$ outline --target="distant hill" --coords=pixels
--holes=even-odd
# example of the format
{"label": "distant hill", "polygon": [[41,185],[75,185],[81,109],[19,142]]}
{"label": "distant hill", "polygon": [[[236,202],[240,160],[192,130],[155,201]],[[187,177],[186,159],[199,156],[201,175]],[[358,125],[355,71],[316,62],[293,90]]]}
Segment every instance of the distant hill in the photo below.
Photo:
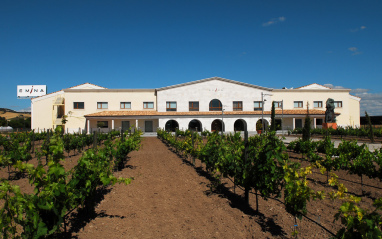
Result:
{"label": "distant hill", "polygon": [[7,119],[7,120],[12,119],[18,117],[22,115],[25,117],[31,117],[31,113],[29,112],[17,112],[13,110],[6,108],[0,108],[0,117],[3,117]]}

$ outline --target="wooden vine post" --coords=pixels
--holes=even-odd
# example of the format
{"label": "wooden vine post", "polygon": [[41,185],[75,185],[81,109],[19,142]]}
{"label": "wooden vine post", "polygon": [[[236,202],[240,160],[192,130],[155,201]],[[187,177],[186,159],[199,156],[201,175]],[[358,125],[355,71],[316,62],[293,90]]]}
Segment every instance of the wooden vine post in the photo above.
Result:
{"label": "wooden vine post", "polygon": [[97,132],[96,131],[92,132],[94,133],[93,136],[93,149],[95,149],[96,151],[97,145]]}
{"label": "wooden vine post", "polygon": [[[248,153],[248,131],[245,131],[244,134],[244,146],[245,144],[244,153],[244,166],[245,170],[247,169]],[[248,206],[249,204],[249,185],[247,177],[244,182],[245,182],[245,201]]]}
{"label": "wooden vine post", "polygon": [[35,147],[35,141],[34,143],[35,139],[34,128],[32,131],[32,144],[31,153],[34,153],[34,147],[35,149],[34,145]]}
{"label": "wooden vine post", "polygon": [[[194,151],[195,148],[195,133],[193,133],[191,134],[192,138],[192,147]],[[192,155],[192,163],[195,167],[195,157],[196,156]]]}

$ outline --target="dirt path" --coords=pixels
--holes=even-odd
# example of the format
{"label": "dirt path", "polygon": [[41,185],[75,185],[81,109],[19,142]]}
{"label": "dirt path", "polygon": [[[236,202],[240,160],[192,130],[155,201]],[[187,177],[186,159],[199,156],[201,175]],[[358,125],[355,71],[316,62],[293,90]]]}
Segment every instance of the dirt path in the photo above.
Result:
{"label": "dirt path", "polygon": [[[270,199],[266,201],[259,197],[259,214],[254,210],[256,203],[254,194],[250,193],[250,206],[245,206],[242,199],[243,191],[237,187],[234,194],[233,183],[228,179],[224,178],[216,190],[211,191],[211,183],[214,179],[205,170],[198,159],[195,167],[186,160],[179,157],[171,151],[157,138],[143,138],[141,150],[129,154],[128,167],[116,173],[116,176],[136,178],[130,185],[116,185],[107,189],[101,197],[93,215],[71,221],[72,225],[71,236],[79,238],[204,238],[292,238],[291,234],[294,226],[294,219],[285,209],[282,198],[278,200]],[[329,238],[341,228],[340,221],[333,222],[334,216],[342,202],[338,200],[332,201],[328,200],[308,201],[307,206],[308,210],[307,217],[298,222],[298,238]],[[368,196],[362,198],[362,207],[372,209],[372,200],[381,196],[382,183],[375,179],[364,179],[365,187]],[[341,170],[338,175],[348,189],[350,194],[356,195],[360,194],[360,184],[358,178]],[[316,172],[311,175],[309,186],[315,190],[333,191],[326,184],[326,176]],[[297,161],[302,156],[289,152],[291,159]]]}
{"label": "dirt path", "polygon": [[255,218],[244,213],[240,209],[232,207],[229,200],[216,194],[211,194],[208,186],[210,182],[204,175],[198,175],[198,171],[171,152],[158,138],[143,138],[142,147],[139,151],[130,154],[129,167],[117,173],[117,176],[132,176],[136,178],[129,186],[121,185],[116,185],[105,196],[96,209],[97,216],[82,228],[76,235],[80,238],[256,238],[283,237],[284,232],[279,231],[277,235],[273,235],[269,232],[263,232],[260,225],[256,223]]}

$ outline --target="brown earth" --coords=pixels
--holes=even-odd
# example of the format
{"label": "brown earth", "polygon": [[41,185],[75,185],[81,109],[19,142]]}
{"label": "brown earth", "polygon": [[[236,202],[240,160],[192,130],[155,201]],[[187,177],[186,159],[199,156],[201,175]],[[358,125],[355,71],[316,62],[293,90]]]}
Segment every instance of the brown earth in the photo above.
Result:
{"label": "brown earth", "polygon": [[0,117],[3,117],[7,119],[7,120],[19,117],[22,115],[26,118],[30,118],[31,117],[31,113],[27,112],[11,112],[4,110],[0,110]]}
{"label": "brown earth", "polygon": [[[80,238],[103,238],[107,235],[112,238],[291,238],[294,222],[294,218],[286,212],[282,199],[278,200],[270,199],[266,201],[259,197],[259,214],[255,209],[255,194],[250,194],[250,207],[245,206],[242,200],[243,191],[238,188],[234,189],[233,184],[229,179],[222,179],[222,184],[214,188],[213,178],[206,171],[200,161],[196,160],[196,166],[191,165],[189,160],[180,158],[156,138],[144,138],[141,150],[130,154],[129,167],[116,174],[125,177],[132,176],[136,178],[130,186],[116,185],[106,194],[96,209],[96,214],[87,224],[71,235]],[[299,238],[329,238],[341,228],[339,222],[333,223],[334,215],[342,202],[337,201],[333,202],[328,200],[308,202],[308,217],[298,222]],[[380,191],[382,184],[375,180],[364,179],[364,183],[370,185],[363,189],[368,192],[369,197],[363,197],[362,207],[371,208],[372,198],[381,196]],[[357,176],[348,175],[341,171],[338,175],[346,180],[341,180],[353,194],[360,194],[359,180]],[[316,172],[311,177],[311,187],[316,190],[329,191],[333,189],[325,186],[326,176]],[[289,152],[292,160],[300,156]]]}
{"label": "brown earth", "polygon": [[[99,203],[93,213],[72,212],[68,227],[68,233],[60,235],[64,238],[183,238],[292,238],[291,234],[294,226],[294,219],[285,209],[282,198],[264,200],[259,197],[259,213],[256,212],[255,194],[250,193],[250,207],[244,205],[242,198],[243,192],[239,187],[234,188],[232,181],[225,178],[221,180],[221,184],[215,183],[214,178],[207,173],[204,166],[198,159],[194,167],[189,160],[179,157],[157,138],[143,138],[141,150],[129,153],[129,159],[125,168],[115,173],[117,177],[135,177],[130,185],[117,185],[99,190],[99,194],[96,199]],[[334,215],[342,202],[326,200],[309,202],[307,217],[298,222],[299,238],[329,238],[340,229],[339,220],[333,223]],[[372,200],[381,196],[382,184],[379,180],[364,178],[364,188],[367,196],[362,197],[361,207],[372,209]],[[361,195],[360,178],[341,171],[337,173],[351,194]],[[326,186],[326,175],[322,175],[315,169],[310,178],[310,186],[315,190],[332,191],[331,187]],[[30,193],[27,178],[11,181],[21,186],[21,191]],[[80,155],[76,155],[65,160],[65,167],[68,169],[74,166]],[[299,161],[300,155],[288,152],[292,161]],[[8,178],[7,170],[3,168],[0,172],[0,177]],[[304,161],[303,166],[308,165]]]}

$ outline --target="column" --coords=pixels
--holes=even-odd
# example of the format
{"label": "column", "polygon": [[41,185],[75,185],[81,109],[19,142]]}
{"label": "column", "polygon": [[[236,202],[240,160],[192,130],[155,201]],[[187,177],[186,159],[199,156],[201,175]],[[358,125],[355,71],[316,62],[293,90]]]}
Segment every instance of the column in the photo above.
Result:
{"label": "column", "polygon": [[296,129],[295,128],[295,118],[293,118],[293,123],[292,130]]}
{"label": "column", "polygon": [[136,122],[135,127],[137,131],[138,129],[138,119],[136,119]]}
{"label": "column", "polygon": [[314,130],[316,127],[316,118],[313,119],[313,123],[314,125],[313,124],[314,128],[313,126]]}
{"label": "column", "polygon": [[90,134],[90,120],[87,120],[87,134]]}
{"label": "column", "polygon": [[112,130],[114,130],[114,119],[112,119]]}

